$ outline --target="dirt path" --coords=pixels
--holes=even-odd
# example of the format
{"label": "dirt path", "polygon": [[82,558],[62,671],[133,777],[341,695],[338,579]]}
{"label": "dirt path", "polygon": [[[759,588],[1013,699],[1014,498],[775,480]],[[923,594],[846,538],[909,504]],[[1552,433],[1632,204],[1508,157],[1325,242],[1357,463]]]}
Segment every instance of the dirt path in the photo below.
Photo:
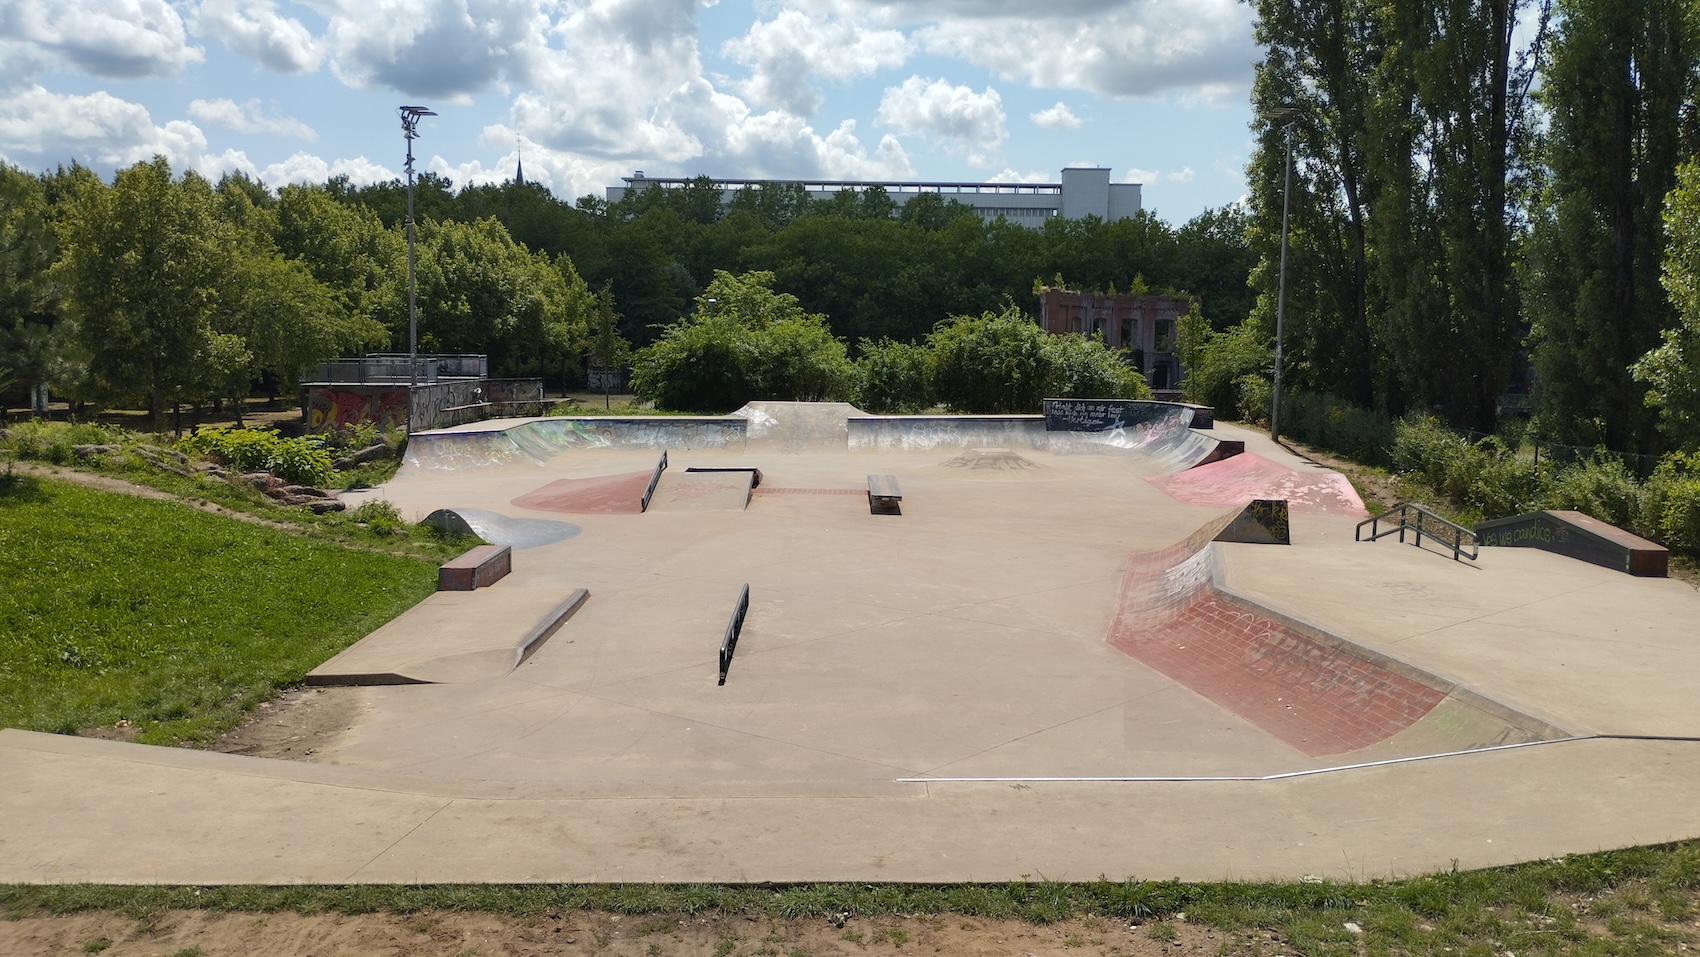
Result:
{"label": "dirt path", "polygon": [[319,915],[173,911],[140,921],[110,911],[0,922],[0,953],[21,957],[99,953],[113,957],[137,955],[313,955],[317,957],[404,955],[415,957],[537,957],[541,955],[595,955],[599,957],[797,957],[910,957],[937,953],[960,957],[1082,957],[1154,957],[1158,955],[1273,955],[1289,952],[1273,934],[1261,930],[1224,932],[1173,920],[1138,926],[1092,917],[1041,926],[1012,920],[987,920],[960,916],[852,919],[839,926],[828,920],[672,915],[630,916],[578,912],[522,917],[476,913],[430,912],[413,914]]}

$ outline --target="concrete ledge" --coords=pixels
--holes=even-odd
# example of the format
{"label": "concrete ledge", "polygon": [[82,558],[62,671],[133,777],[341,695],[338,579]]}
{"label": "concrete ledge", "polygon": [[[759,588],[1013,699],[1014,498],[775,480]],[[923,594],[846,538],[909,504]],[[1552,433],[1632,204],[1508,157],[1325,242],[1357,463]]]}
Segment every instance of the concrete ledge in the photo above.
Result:
{"label": "concrete ledge", "polygon": [[511,547],[506,545],[479,545],[439,567],[438,591],[469,591],[494,584],[512,571]]}

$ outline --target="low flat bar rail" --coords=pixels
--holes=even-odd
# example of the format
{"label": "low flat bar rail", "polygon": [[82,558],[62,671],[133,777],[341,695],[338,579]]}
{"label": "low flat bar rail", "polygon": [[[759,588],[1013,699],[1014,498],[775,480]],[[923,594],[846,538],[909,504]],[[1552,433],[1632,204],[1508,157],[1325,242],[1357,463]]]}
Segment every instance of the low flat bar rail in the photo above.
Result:
{"label": "low flat bar rail", "polygon": [[717,684],[721,686],[725,684],[743,623],[747,614],[749,602],[749,584],[744,583],[731,618],[727,626],[719,652],[719,676]]}
{"label": "low flat bar rail", "polygon": [[[1411,503],[1399,503],[1378,515],[1357,524],[1355,534],[1355,541],[1371,541],[1398,532],[1400,542],[1405,542],[1405,530],[1410,529],[1415,531],[1415,544],[1421,548],[1425,531],[1425,522],[1431,523],[1427,536],[1436,543],[1451,550],[1456,561],[1466,557],[1473,561],[1478,558],[1479,544],[1473,532],[1419,505]],[[1396,517],[1398,522],[1391,527],[1381,530],[1378,525],[1383,519],[1391,521]],[[1451,532],[1451,542],[1443,534],[1437,535],[1432,525]],[[1366,525],[1371,532],[1366,539],[1363,534]]]}

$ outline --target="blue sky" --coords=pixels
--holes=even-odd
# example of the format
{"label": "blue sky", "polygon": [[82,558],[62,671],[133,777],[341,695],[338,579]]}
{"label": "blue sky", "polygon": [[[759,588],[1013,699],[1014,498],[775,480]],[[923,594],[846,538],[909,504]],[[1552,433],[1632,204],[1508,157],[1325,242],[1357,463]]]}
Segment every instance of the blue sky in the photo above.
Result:
{"label": "blue sky", "polygon": [[1255,58],[1249,7],[1237,0],[1057,0],[1044,6],[1013,0],[248,0],[0,0],[0,159],[32,171],[78,160],[105,173],[158,153],[210,176],[239,169],[274,186],[344,174],[360,184],[399,176],[404,152],[396,106],[416,102],[440,113],[422,122],[416,162],[461,184],[508,179],[521,152],[527,175],[569,199],[595,193],[640,169],[651,176],[1054,182],[1064,165],[1106,165],[1116,181],[1142,182],[1146,207],[1173,224],[1242,197],[1251,142],[1248,90]]}

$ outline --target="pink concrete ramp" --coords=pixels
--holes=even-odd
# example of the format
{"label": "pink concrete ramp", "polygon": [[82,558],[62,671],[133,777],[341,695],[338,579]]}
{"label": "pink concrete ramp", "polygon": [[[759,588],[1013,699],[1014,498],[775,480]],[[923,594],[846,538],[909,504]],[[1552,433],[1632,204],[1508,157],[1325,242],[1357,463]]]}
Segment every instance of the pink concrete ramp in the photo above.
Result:
{"label": "pink concrete ramp", "polygon": [[570,514],[635,514],[643,511],[643,499],[654,474],[653,469],[587,478],[565,478],[551,482],[512,500],[513,505],[521,508]]}
{"label": "pink concrete ramp", "polygon": [[1238,507],[1253,499],[1285,499],[1294,512],[1365,516],[1367,512],[1361,499],[1344,476],[1322,468],[1299,470],[1280,464],[1250,451],[1167,475],[1150,477],[1146,480],[1183,504],[1220,508]]}
{"label": "pink concrete ramp", "polygon": [[1456,712],[1479,713],[1484,705],[1503,726],[1498,740],[1532,740],[1562,736],[1563,732],[1534,719],[1489,704],[1447,681],[1281,615],[1219,588],[1215,582],[1216,551],[1210,540],[1232,519],[1232,515],[1213,521],[1186,540],[1159,551],[1133,555],[1128,562],[1107,641],[1112,646],[1312,758],[1363,751],[1406,732],[1444,704],[1450,706],[1443,723],[1456,721]]}

